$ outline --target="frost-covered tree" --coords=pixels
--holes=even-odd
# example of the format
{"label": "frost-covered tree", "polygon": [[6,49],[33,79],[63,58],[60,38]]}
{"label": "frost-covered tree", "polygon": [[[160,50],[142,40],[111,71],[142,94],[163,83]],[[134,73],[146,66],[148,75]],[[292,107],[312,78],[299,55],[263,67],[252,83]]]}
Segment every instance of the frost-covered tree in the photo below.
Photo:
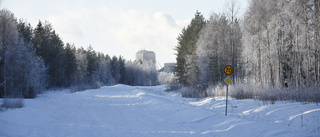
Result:
{"label": "frost-covered tree", "polygon": [[[241,47],[241,43],[236,43],[241,40],[241,36],[240,27],[236,18],[233,25],[234,27],[234,34],[230,35],[231,24],[227,19],[227,18],[224,14],[218,15],[214,13],[211,15],[210,19],[206,24],[206,25],[200,33],[200,36],[197,43],[196,55],[198,56],[197,61],[197,66],[199,67],[200,79],[197,81],[201,82],[205,89],[211,86],[217,85],[217,84],[222,82],[225,76],[223,69],[226,65],[232,64],[233,61],[238,65],[237,68],[241,67],[239,63],[240,53]],[[231,41],[235,42],[233,45]]]}
{"label": "frost-covered tree", "polygon": [[45,74],[46,69],[43,62],[40,58],[36,56],[33,46],[30,40],[31,38],[31,27],[26,25],[23,21],[17,22],[14,16],[10,11],[6,10],[0,10],[0,41],[0,52],[1,84],[1,88],[0,93],[1,97],[20,97],[33,98],[37,94],[43,91],[46,83]]}
{"label": "frost-covered tree", "polygon": [[230,27],[229,31],[229,35],[231,50],[231,57],[232,59],[231,64],[236,71],[235,70],[233,75],[232,74],[233,84],[238,80],[236,79],[234,79],[239,77],[238,72],[240,54],[241,46],[242,46],[241,41],[241,35],[239,23],[239,19],[237,19],[237,18],[240,8],[238,4],[238,1],[234,0],[230,0],[226,5],[226,10],[227,8],[226,14]]}
{"label": "frost-covered tree", "polygon": [[1,80],[1,96],[7,96],[12,91],[8,91],[8,77],[7,73],[8,69],[7,65],[8,61],[7,58],[9,51],[13,51],[12,50],[11,48],[16,46],[17,45],[17,41],[18,33],[16,27],[16,20],[14,17],[13,13],[7,10],[1,10],[0,13],[0,37],[1,43],[0,48],[0,52],[1,58],[0,56]]}
{"label": "frost-covered tree", "polygon": [[100,53],[98,53],[98,61],[99,59],[98,63],[99,63],[98,67],[97,72],[96,72],[99,77],[99,81],[104,85],[109,85],[113,84],[112,81],[113,83],[113,78],[111,72],[111,60],[109,56],[105,56],[104,54]]}
{"label": "frost-covered tree", "polygon": [[312,86],[317,86],[319,81],[319,42],[318,38],[319,34],[319,30],[317,26],[319,26],[319,0],[309,0],[303,1],[297,0],[287,1],[285,0],[277,1],[255,0],[250,2],[249,7],[245,15],[243,27],[244,33],[243,40],[244,44],[243,57],[243,62],[246,62],[246,71],[248,79],[253,79],[263,87],[268,87],[269,85],[273,87],[287,87],[300,89],[301,88]]}
{"label": "frost-covered tree", "polygon": [[95,52],[92,47],[89,47],[87,51],[81,47],[77,49],[76,54],[77,71],[76,72],[74,85],[77,90],[83,90],[89,88],[98,88],[104,85],[108,85],[117,84],[114,79],[112,75],[112,64],[111,66],[112,61],[108,55],[104,55],[103,53]]}
{"label": "frost-covered tree", "polygon": [[76,55],[77,68],[77,72],[75,78],[76,76],[74,83],[75,81],[75,84],[79,86],[80,85],[84,85],[87,81],[86,77],[88,73],[87,71],[88,61],[86,52],[83,48],[79,48],[79,50],[78,48],[75,55]]}
{"label": "frost-covered tree", "polygon": [[217,83],[220,78],[221,80],[221,71],[218,69],[222,67],[222,66],[219,61],[219,59],[222,56],[217,53],[222,53],[222,48],[219,47],[218,39],[219,27],[219,19],[220,17],[216,14],[212,14],[209,21],[207,23],[203,30],[201,31],[199,39],[197,43],[197,47],[196,52],[198,56],[198,65],[200,68],[201,77],[200,82],[206,87],[207,87],[211,84]]}
{"label": "frost-covered tree", "polygon": [[160,85],[163,85],[168,84],[166,85],[170,84],[174,84],[176,81],[176,79],[174,73],[160,72],[158,75],[158,81]]}
{"label": "frost-covered tree", "polygon": [[147,61],[142,63],[138,62],[134,62],[128,61],[129,62],[125,62],[126,78],[125,84],[136,86],[152,86],[157,85],[157,78],[158,72],[157,72],[155,64],[150,61],[151,62]]}

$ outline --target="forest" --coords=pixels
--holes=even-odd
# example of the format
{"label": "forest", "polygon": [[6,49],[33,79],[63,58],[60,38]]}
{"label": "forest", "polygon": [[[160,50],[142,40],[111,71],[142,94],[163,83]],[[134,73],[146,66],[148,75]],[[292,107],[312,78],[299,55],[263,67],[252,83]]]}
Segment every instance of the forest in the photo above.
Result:
{"label": "forest", "polygon": [[285,100],[319,102],[320,100],[319,76],[320,44],[319,35],[320,21],[319,0],[251,0],[243,18],[238,17],[239,10],[237,1],[233,0],[227,4],[225,12],[220,14],[213,13],[207,21],[201,13],[197,11],[190,24],[182,30],[177,39],[176,54],[177,65],[175,69],[178,82],[172,86],[179,87],[182,95],[186,97],[202,97],[220,95],[225,95],[226,87],[223,80],[227,75],[224,74],[223,69],[226,65],[230,65],[234,67],[234,72],[231,76],[232,84],[228,87],[232,97],[241,99],[246,98],[254,98],[266,100]]}
{"label": "forest", "polygon": [[55,31],[51,24],[47,21],[44,22],[40,21],[34,29],[28,22],[21,20],[17,20],[12,12],[3,8],[0,12],[0,94],[0,98],[34,98],[38,94],[48,89],[70,88],[72,92],[93,88],[98,88],[105,85],[112,85],[120,83],[131,85],[149,86],[157,84],[157,71],[155,65],[147,62],[143,63],[131,61],[127,61],[121,56],[117,57],[115,56],[111,57],[102,53],[94,51],[91,45],[86,49],[82,48],[75,48],[75,45],[70,43],[64,43],[60,37]]}

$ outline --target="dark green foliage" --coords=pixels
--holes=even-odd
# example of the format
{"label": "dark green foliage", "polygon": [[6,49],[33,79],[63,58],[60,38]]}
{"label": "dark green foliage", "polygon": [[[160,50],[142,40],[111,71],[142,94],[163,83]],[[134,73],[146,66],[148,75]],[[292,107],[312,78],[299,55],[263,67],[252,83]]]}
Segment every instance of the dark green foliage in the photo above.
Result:
{"label": "dark green foliage", "polygon": [[69,45],[71,44],[67,43],[64,49],[63,54],[63,58],[64,63],[63,63],[65,71],[65,75],[64,84],[65,86],[69,86],[71,85],[76,73],[77,68],[76,55],[75,57],[76,47],[75,49],[74,45]]}
{"label": "dark green foliage", "polygon": [[97,57],[96,53],[93,49],[91,45],[90,45],[87,50],[86,52],[87,56],[88,64],[87,71],[89,76],[93,76],[95,71],[97,70]]}
{"label": "dark green foliage", "polygon": [[47,73],[49,77],[48,76],[49,87],[60,87],[64,86],[64,70],[65,72],[63,65],[63,48],[64,44],[60,37],[55,32],[52,27],[50,23],[46,22],[45,22],[44,26],[40,20],[34,32],[33,39],[33,44],[35,45],[37,54],[44,59],[45,64],[47,68]]}
{"label": "dark green foliage", "polygon": [[23,39],[25,43],[27,43],[31,42],[32,38],[33,30],[30,23],[27,24],[25,21],[21,20],[19,20],[19,23],[17,25],[18,30],[20,35]]}
{"label": "dark green foliage", "polygon": [[120,72],[119,71],[120,75],[119,83],[120,83],[124,84],[126,79],[126,72],[125,63],[125,59],[123,57],[119,56],[119,62]]}
{"label": "dark green foliage", "polygon": [[115,56],[113,56],[111,60],[111,72],[114,82],[114,83],[118,83],[120,79],[121,75],[120,74],[120,64],[118,58]]}
{"label": "dark green foliage", "polygon": [[195,46],[197,41],[199,37],[199,34],[201,30],[204,26],[205,24],[205,20],[203,16],[200,12],[196,11],[195,16],[192,20],[190,24],[189,24],[186,29],[185,27],[179,35],[177,39],[178,40],[178,44],[176,48],[175,49],[177,52],[177,58],[176,56],[177,65],[175,68],[176,75],[178,79],[178,81],[182,84],[188,85],[187,81],[186,70],[186,59],[188,55],[195,55],[195,51],[196,47]]}

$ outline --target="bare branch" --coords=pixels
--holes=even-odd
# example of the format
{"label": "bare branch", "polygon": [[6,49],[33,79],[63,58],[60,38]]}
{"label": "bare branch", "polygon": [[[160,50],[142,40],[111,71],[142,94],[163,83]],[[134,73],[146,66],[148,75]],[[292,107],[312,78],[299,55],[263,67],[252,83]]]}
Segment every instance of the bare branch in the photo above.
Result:
{"label": "bare branch", "polygon": [[241,3],[240,5],[239,1],[235,0],[229,0],[225,5],[226,8],[224,8],[228,11],[225,11],[226,14],[229,19],[229,20],[233,22],[234,20],[238,15],[240,11],[241,6],[240,8]]}

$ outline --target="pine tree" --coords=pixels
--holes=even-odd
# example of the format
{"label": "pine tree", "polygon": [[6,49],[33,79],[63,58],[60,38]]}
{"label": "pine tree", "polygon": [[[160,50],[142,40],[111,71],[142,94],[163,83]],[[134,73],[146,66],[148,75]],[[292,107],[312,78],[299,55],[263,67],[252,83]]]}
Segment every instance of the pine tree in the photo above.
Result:
{"label": "pine tree", "polygon": [[126,77],[125,63],[125,59],[121,56],[119,56],[119,60],[120,70],[120,76],[119,83],[120,83],[124,84]]}
{"label": "pine tree", "polygon": [[95,72],[97,68],[97,62],[96,53],[93,49],[91,45],[90,45],[87,50],[86,52],[87,56],[88,64],[87,69],[88,75],[89,77],[94,75]]}
{"label": "pine tree", "polygon": [[37,26],[34,31],[33,38],[32,40],[35,47],[36,47],[36,51],[37,55],[43,58],[46,66],[47,68],[47,73],[49,77],[49,87],[60,87],[64,86],[63,82],[65,77],[64,76],[65,71],[63,65],[63,46],[64,46],[63,42],[59,36],[53,29],[51,24],[49,22],[45,22],[44,25],[40,20]]}
{"label": "pine tree", "polygon": [[[192,59],[187,64],[186,59],[189,56],[195,56],[195,51],[196,47],[195,46],[197,41],[199,37],[199,33],[204,26],[205,24],[205,20],[203,16],[200,12],[196,11],[195,16],[191,21],[191,22],[188,26],[188,27],[183,29],[182,32],[177,39],[178,40],[178,44],[176,48],[174,49],[177,51],[177,55],[176,59],[177,61],[177,65],[175,69],[176,75],[178,77],[178,81],[182,84],[186,85],[190,84],[187,80],[190,75],[185,75],[188,74],[187,69],[191,67],[191,65],[196,61]],[[190,57],[193,58],[195,57]]]}
{"label": "pine tree", "polygon": [[63,51],[63,58],[64,63],[63,63],[65,71],[65,76],[64,85],[66,86],[70,86],[72,83],[74,79],[76,72],[77,68],[76,57],[75,52],[76,54],[76,50],[75,46],[68,43],[67,43]]}
{"label": "pine tree", "polygon": [[116,84],[119,83],[120,77],[121,77],[120,72],[120,64],[118,58],[115,56],[113,56],[111,60],[111,72],[114,82],[112,83]]}

